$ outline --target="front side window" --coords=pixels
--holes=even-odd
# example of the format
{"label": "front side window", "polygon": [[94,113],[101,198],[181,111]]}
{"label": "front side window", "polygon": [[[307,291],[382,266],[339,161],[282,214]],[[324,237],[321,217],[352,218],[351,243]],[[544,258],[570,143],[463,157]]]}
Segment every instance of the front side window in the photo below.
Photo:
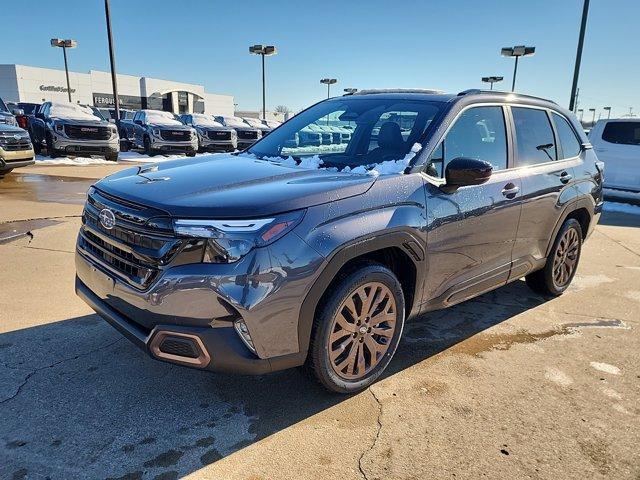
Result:
{"label": "front side window", "polygon": [[614,122],[608,122],[605,126],[602,136],[603,140],[610,143],[626,145],[640,145],[640,122],[634,121],[618,121]]}
{"label": "front side window", "polygon": [[391,97],[381,95],[361,96],[353,95],[320,103],[295,116],[251,147],[247,152],[260,158],[289,157],[301,161],[305,157],[318,157],[324,167],[351,168],[373,166],[386,161],[404,160],[414,144],[422,140],[426,129],[437,114],[444,107],[444,103],[436,101]]}
{"label": "front side window", "polygon": [[431,156],[427,165],[427,173],[433,176],[444,177],[444,172],[448,163],[452,160],[459,157],[472,158],[489,162],[495,170],[502,170],[507,168],[507,151],[506,130],[503,110],[501,106],[472,107],[462,113],[456,120],[444,139]]}
{"label": "front side window", "polygon": [[555,123],[558,140],[562,155],[557,156],[560,158],[572,158],[578,156],[581,151],[581,143],[578,139],[573,129],[565,118],[560,115],[553,113],[552,115]]}
{"label": "front side window", "polygon": [[516,163],[519,166],[527,166],[549,162],[557,159],[557,153],[553,131],[546,110],[521,107],[512,107],[511,109],[515,125],[518,157]]}

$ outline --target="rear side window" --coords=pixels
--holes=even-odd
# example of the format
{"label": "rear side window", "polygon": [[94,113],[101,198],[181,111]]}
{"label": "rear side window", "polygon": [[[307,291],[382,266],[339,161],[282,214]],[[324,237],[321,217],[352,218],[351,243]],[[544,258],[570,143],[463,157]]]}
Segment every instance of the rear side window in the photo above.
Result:
{"label": "rear side window", "polygon": [[565,118],[553,112],[553,117],[558,137],[559,146],[562,153],[558,158],[572,158],[578,156],[581,150],[581,143],[578,139],[573,129]]}
{"label": "rear side window", "polygon": [[605,126],[602,136],[603,140],[610,143],[629,145],[640,145],[640,122],[608,122]]}
{"label": "rear side window", "polygon": [[557,159],[557,152],[552,128],[547,114],[545,110],[520,107],[511,107],[515,125],[518,156],[516,166],[525,166],[538,164],[552,161]]}
{"label": "rear side window", "polygon": [[451,160],[460,157],[472,158],[487,161],[493,165],[494,170],[507,169],[507,148],[505,122],[502,107],[498,106],[489,106],[487,107],[476,107],[468,109],[459,116],[441,144],[432,155],[427,166],[427,172],[432,175],[443,177],[446,166]]}

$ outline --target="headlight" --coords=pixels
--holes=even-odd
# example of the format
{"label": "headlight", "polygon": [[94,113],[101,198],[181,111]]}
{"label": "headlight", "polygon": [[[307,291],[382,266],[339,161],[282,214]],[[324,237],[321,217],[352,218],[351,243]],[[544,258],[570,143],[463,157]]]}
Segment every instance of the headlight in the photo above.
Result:
{"label": "headlight", "polygon": [[207,242],[203,257],[203,263],[232,263],[237,261],[256,247],[266,246],[280,238],[296,226],[304,216],[304,210],[300,210],[267,218],[242,220],[224,220],[184,219],[174,220],[174,231],[178,236],[196,238],[206,238]]}
{"label": "headlight", "polygon": [[157,137],[161,137],[161,133],[160,129],[152,129],[152,134]]}
{"label": "headlight", "polygon": [[60,131],[60,132],[64,130],[64,125],[60,123],[54,123],[54,125],[53,126],[55,131]]}

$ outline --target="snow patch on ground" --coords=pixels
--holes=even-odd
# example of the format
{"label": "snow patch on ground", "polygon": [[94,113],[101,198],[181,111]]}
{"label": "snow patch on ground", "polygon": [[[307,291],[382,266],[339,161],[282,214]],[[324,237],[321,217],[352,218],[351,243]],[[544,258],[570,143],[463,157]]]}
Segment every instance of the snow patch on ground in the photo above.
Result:
{"label": "snow patch on ground", "polygon": [[605,201],[603,208],[604,211],[609,212],[623,213],[636,215],[640,215],[640,206],[624,203],[613,202],[609,202]]}
{"label": "snow patch on ground", "polygon": [[607,373],[614,375],[619,375],[621,370],[617,367],[606,363],[596,362],[590,362],[590,366],[595,369],[602,372]]}
{"label": "snow patch on ground", "polygon": [[[35,159],[37,165],[72,165],[77,166],[103,164],[104,165],[113,165],[115,162],[108,161],[101,157],[61,157],[53,159],[45,156],[37,155]],[[157,155],[152,157],[134,152],[131,151],[118,153],[118,163],[122,162],[149,163],[157,163],[171,160],[191,158],[184,155]],[[204,153],[195,156],[211,155],[209,156],[221,155],[214,153]]]}
{"label": "snow patch on ground", "polygon": [[562,386],[570,386],[573,382],[572,378],[562,371],[556,368],[551,367],[547,367],[545,371],[545,379],[549,380]]}

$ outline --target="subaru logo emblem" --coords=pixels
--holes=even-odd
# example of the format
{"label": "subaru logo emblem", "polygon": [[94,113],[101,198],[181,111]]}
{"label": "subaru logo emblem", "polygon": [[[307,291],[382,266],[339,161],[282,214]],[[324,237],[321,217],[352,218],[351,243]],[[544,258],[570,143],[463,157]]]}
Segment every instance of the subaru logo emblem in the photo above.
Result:
{"label": "subaru logo emblem", "polygon": [[114,213],[108,209],[102,209],[99,214],[100,223],[105,229],[110,230],[115,226],[116,221]]}

